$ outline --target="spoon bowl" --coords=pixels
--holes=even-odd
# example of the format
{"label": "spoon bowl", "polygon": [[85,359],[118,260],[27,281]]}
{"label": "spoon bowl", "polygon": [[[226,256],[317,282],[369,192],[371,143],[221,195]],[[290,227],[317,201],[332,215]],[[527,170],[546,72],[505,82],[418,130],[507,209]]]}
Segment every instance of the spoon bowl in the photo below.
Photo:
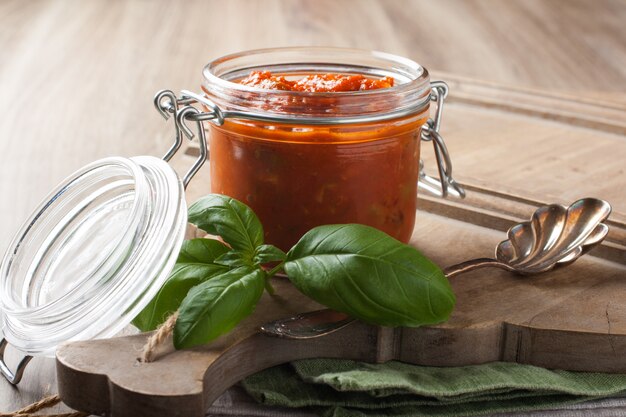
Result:
{"label": "spoon bowl", "polygon": [[605,201],[592,198],[578,200],[568,207],[555,204],[542,207],[536,210],[530,221],[524,222],[511,227],[508,232],[508,239],[500,243],[496,249],[496,259],[514,268],[516,273],[525,274],[531,274],[545,272],[556,266],[566,265],[573,262],[605,238],[608,233],[608,227],[603,223],[611,212],[611,206]]}

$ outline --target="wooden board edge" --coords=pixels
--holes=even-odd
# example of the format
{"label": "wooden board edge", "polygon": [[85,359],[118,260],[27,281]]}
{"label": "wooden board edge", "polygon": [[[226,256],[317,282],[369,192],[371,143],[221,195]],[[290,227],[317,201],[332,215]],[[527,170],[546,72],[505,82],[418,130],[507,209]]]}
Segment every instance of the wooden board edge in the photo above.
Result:
{"label": "wooden board edge", "polygon": [[[171,395],[119,385],[115,380],[116,364],[107,369],[107,362],[96,372],[84,372],[80,364],[72,363],[74,347],[70,344],[64,346],[57,356],[57,370],[60,396],[67,405],[81,411],[118,417],[150,417],[157,415],[164,417],[201,417],[216,398],[237,381],[266,368],[301,359],[314,358],[341,358],[377,363],[398,360],[419,365],[448,367],[474,365],[502,361],[571,371],[626,372],[626,335],[606,335],[606,343],[597,343],[597,333],[591,333],[539,328],[528,325],[494,321],[482,325],[453,330],[444,325],[418,328],[383,328],[356,322],[334,333],[318,338],[297,341],[267,336],[257,332],[225,348],[219,355],[206,351],[211,360],[199,358],[203,350],[179,351],[178,355],[189,355],[187,360],[170,364],[157,362],[141,366],[157,366],[160,375],[170,375],[170,380],[191,375],[190,368],[200,366],[203,371],[202,390]],[[111,364],[116,353],[109,342],[95,340],[75,344],[83,358],[86,350],[92,355],[111,358]],[[461,363],[454,353],[463,348],[468,354]],[[129,361],[129,355],[121,354],[121,360]],[[135,378],[141,381],[141,374]],[[121,343],[123,349],[127,344]]]}
{"label": "wooden board edge", "polygon": [[582,98],[578,96],[544,91],[544,90],[511,86],[478,80],[440,72],[435,72],[433,76],[448,83],[450,90],[448,102],[461,103],[483,108],[498,110],[550,120],[622,135],[626,134],[626,103],[617,102],[608,100],[604,101]]}
{"label": "wooden board edge", "polygon": [[[384,329],[355,321],[350,326],[321,338],[294,340],[267,336],[257,331],[229,345],[219,349],[219,354],[214,350],[199,348],[175,353],[180,356],[178,361],[154,362],[135,366],[135,355],[130,355],[126,352],[116,352],[111,341],[117,339],[119,349],[127,349],[130,340],[147,339],[149,333],[106,340],[96,340],[71,343],[60,347],[56,357],[58,386],[61,399],[75,410],[114,417],[204,417],[206,411],[218,396],[235,383],[252,374],[267,368],[300,359],[315,358],[342,358],[372,362],[385,361],[389,358],[381,358],[378,352],[379,335]],[[156,367],[160,375],[169,375],[169,384],[176,380],[188,386],[181,378],[192,378],[197,387],[191,368],[203,371],[201,390],[171,394],[140,389],[143,377],[141,367]],[[115,359],[126,362],[124,369],[133,368],[136,373],[134,379],[123,378],[123,383],[118,379],[119,365]],[[85,354],[108,359],[98,365],[96,371],[93,364],[84,363]]]}
{"label": "wooden board edge", "polygon": [[609,330],[603,337],[604,343],[599,343],[598,333],[574,332],[555,329],[545,329],[521,325],[507,325],[507,330],[511,335],[509,344],[503,348],[503,361],[514,361],[518,363],[553,369],[562,369],[570,371],[614,373],[626,373],[626,356],[622,355],[626,347],[626,335],[612,335]]}
{"label": "wooden board edge", "polygon": [[448,72],[435,70],[431,72],[431,79],[451,80],[455,82],[487,89],[495,89],[503,91],[510,91],[519,94],[524,94],[535,95],[545,97],[557,97],[563,100],[591,105],[616,109],[620,109],[626,112],[626,101],[616,100],[609,98],[601,99],[578,95],[575,93],[568,93],[551,90],[549,91],[536,87],[523,86],[518,84],[509,84],[450,73]]}
{"label": "wooden board edge", "polygon": [[[536,366],[551,369],[587,372],[626,373],[626,358],[623,354],[626,349],[626,335],[617,335],[544,328],[529,325],[495,321],[478,326],[472,326],[452,331],[444,325],[414,329],[402,329],[401,348],[397,359],[418,365],[447,367],[477,365],[496,362],[505,362]],[[467,350],[467,346],[471,346],[470,354],[461,360],[454,354],[460,350]],[[603,338],[606,343],[598,343]]]}
{"label": "wooden board edge", "polygon": [[[520,222],[529,220],[533,212],[542,206],[555,203],[560,203],[567,205],[574,202],[544,201],[531,199],[512,193],[501,193],[476,185],[463,183],[468,192],[465,199],[443,199],[421,193],[418,198],[418,209],[427,212],[495,230],[505,232],[512,226]],[[609,233],[603,242],[590,251],[590,255],[623,265],[626,264],[626,223],[618,213],[615,219],[610,217],[605,223],[609,226]],[[503,234],[503,240],[507,236]]]}

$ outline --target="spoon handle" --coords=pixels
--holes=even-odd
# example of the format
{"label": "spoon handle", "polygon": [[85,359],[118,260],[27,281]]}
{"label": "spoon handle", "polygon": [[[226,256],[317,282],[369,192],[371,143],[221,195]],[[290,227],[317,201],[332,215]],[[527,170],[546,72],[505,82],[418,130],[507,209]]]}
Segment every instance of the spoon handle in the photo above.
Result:
{"label": "spoon handle", "polygon": [[[261,327],[261,331],[267,335],[291,339],[309,339],[323,336],[338,330],[346,326],[356,320],[345,314],[326,309],[303,314],[288,318],[278,320],[268,323]],[[515,270],[511,267],[492,258],[479,258],[457,264],[444,269],[444,273],[448,279],[460,274],[485,267],[495,267],[511,271]]]}
{"label": "spoon handle", "polygon": [[444,273],[448,279],[452,278],[460,274],[482,268],[489,267],[495,267],[506,270],[510,272],[515,272],[514,268],[495,259],[489,258],[478,258],[475,259],[459,263],[448,267],[444,269]]}

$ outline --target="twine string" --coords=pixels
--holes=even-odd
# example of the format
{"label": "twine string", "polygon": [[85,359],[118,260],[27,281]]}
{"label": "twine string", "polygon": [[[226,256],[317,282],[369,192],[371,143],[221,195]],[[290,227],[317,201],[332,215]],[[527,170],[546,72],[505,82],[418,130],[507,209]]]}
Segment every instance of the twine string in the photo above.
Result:
{"label": "twine string", "polygon": [[0,413],[0,417],[87,417],[91,414],[82,412],[75,412],[56,414],[51,414],[47,415],[35,414],[40,410],[51,407],[61,402],[59,395],[53,395],[43,398],[43,399],[11,413]]}
{"label": "twine string", "polygon": [[33,413],[44,408],[52,407],[57,404],[61,401],[59,395],[53,395],[44,398],[17,411],[15,412],[19,414],[24,414]]}
{"label": "twine string", "polygon": [[[9,413],[4,413],[0,412],[0,417],[87,417],[91,414],[82,412],[74,412],[58,414],[48,414],[50,415],[35,414],[39,411],[56,405],[61,402],[59,395],[53,395],[44,398],[19,410]],[[158,348],[172,335],[178,315],[178,311],[176,311],[165,321],[147,341],[142,350],[140,361],[147,363],[154,361]]]}
{"label": "twine string", "polygon": [[147,363],[151,362],[155,359],[157,348],[163,344],[172,334],[178,317],[178,311],[176,311],[163,323],[159,327],[153,335],[149,338],[144,346],[140,359],[141,362]]}

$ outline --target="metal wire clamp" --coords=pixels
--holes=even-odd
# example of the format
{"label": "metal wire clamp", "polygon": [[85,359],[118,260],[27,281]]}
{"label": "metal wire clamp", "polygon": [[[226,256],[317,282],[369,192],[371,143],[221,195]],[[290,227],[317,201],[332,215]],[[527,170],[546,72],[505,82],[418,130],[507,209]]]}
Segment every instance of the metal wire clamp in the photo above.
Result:
{"label": "metal wire clamp", "polygon": [[452,176],[452,165],[449,153],[442,137],[439,132],[443,111],[444,102],[447,97],[449,89],[446,83],[441,81],[431,82],[431,101],[436,102],[437,106],[434,119],[430,117],[422,128],[421,139],[424,141],[432,141],[437,163],[439,175],[439,180],[426,174],[423,167],[423,161],[420,159],[419,180],[419,184],[421,188],[437,196],[445,198],[450,194],[456,197],[464,198],[466,194],[464,189],[460,184],[456,182]]}
{"label": "metal wire clamp", "polygon": [[184,176],[182,180],[185,190],[191,180],[208,158],[208,154],[206,138],[204,128],[202,124],[201,111],[190,105],[189,100],[178,100],[175,94],[170,90],[161,90],[154,96],[154,106],[166,121],[173,115],[175,122],[175,134],[174,143],[163,157],[164,161],[170,161],[172,157],[176,154],[182,145],[183,141],[181,131],[190,141],[196,136],[186,124],[187,121],[194,121],[196,124],[200,153],[197,159]]}
{"label": "metal wire clamp", "polygon": [[5,361],[4,356],[6,348],[8,345],[8,343],[3,337],[0,341],[0,372],[6,379],[11,385],[17,385],[21,380],[23,376],[25,370],[32,357],[27,355],[22,358],[18,364],[16,368],[15,372],[11,371]]}

